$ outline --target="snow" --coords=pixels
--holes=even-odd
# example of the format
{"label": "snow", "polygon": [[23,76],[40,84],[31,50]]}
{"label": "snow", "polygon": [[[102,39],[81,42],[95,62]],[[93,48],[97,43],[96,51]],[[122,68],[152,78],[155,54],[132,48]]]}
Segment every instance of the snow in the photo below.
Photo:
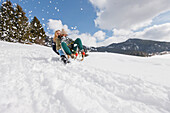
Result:
{"label": "snow", "polygon": [[34,26],[37,27],[37,23],[34,23]]}
{"label": "snow", "polygon": [[[122,55],[110,53],[98,53],[97,58],[93,56],[97,56],[95,55],[97,54],[93,53],[90,56],[93,58],[89,59],[91,61],[89,62],[93,62],[95,60],[99,60],[100,62],[90,63],[86,65],[88,65],[92,68],[93,67],[95,67],[109,71],[107,70],[111,71],[125,75],[129,75],[137,77],[141,79],[144,79],[148,81],[153,82],[157,84],[161,84],[163,85],[170,86],[170,81],[169,83],[170,77],[170,55],[157,56],[151,57],[139,57]],[[103,63],[100,63],[101,61]],[[110,61],[107,60],[109,59]],[[108,63],[109,61],[109,65]]]}
{"label": "snow", "polygon": [[29,14],[33,12],[31,11],[28,12]]}
{"label": "snow", "polygon": [[0,113],[72,113],[170,113],[170,83],[168,82],[170,79],[170,61],[170,55],[156,56],[147,58],[107,53],[89,53],[90,55],[82,62],[72,61],[72,64],[65,65],[59,61],[59,57],[53,52],[51,48],[37,45],[25,45],[16,43],[0,42],[0,107]]}

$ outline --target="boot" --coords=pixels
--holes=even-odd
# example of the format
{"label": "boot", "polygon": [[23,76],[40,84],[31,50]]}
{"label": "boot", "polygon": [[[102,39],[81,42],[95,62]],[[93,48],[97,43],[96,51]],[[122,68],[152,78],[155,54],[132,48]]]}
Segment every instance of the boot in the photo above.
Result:
{"label": "boot", "polygon": [[63,55],[62,54],[61,59],[64,63],[65,64],[70,63],[66,57],[64,56],[66,55]]}

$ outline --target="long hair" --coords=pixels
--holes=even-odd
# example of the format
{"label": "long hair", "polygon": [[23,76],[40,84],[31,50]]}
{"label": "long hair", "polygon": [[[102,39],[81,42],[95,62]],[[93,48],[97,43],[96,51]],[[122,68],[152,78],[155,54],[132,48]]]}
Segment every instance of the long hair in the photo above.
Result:
{"label": "long hair", "polygon": [[55,38],[59,37],[55,34],[59,31],[61,30],[59,30],[55,31],[54,39]]}

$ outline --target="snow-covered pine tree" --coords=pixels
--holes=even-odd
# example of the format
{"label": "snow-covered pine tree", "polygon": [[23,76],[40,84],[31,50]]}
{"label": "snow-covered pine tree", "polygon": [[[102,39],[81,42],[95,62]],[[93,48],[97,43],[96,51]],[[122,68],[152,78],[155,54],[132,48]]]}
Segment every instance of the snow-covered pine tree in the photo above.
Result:
{"label": "snow-covered pine tree", "polygon": [[22,7],[17,4],[15,12],[16,22],[15,21],[16,31],[17,32],[16,35],[17,41],[20,43],[27,43],[29,40],[29,36],[30,36],[29,32],[29,28],[28,24],[29,26],[28,19],[25,15],[26,14],[23,10]]}
{"label": "snow-covered pine tree", "polygon": [[46,35],[44,29],[41,24],[37,17],[35,16],[31,22],[30,27],[31,25],[31,31],[33,38],[33,42],[37,44],[45,45],[45,39]]}
{"label": "snow-covered pine tree", "polygon": [[6,2],[2,3],[0,11],[1,15],[0,16],[0,30],[1,40],[3,40],[11,42],[15,42],[15,27],[13,23],[14,23],[15,19],[14,13],[14,9],[11,2],[7,0]]}
{"label": "snow-covered pine tree", "polygon": [[45,41],[45,46],[51,47],[52,42],[52,38],[48,36],[46,36]]}
{"label": "snow-covered pine tree", "polygon": [[0,8],[0,40],[3,40],[1,39],[2,35],[2,16],[1,5]]}
{"label": "snow-covered pine tree", "polygon": [[30,23],[28,23],[28,25],[26,29],[26,31],[27,31],[25,35],[26,37],[26,42],[27,44],[34,43],[33,38],[33,34],[31,32],[32,29]]}

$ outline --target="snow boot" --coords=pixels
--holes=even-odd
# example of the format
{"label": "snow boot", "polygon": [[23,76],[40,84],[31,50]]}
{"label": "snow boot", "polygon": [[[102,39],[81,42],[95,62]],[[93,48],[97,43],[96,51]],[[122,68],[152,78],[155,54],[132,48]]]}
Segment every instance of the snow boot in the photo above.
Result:
{"label": "snow boot", "polygon": [[70,63],[70,61],[68,61],[68,59],[64,56],[66,55],[62,55],[61,57],[61,61],[62,60],[64,64]]}

